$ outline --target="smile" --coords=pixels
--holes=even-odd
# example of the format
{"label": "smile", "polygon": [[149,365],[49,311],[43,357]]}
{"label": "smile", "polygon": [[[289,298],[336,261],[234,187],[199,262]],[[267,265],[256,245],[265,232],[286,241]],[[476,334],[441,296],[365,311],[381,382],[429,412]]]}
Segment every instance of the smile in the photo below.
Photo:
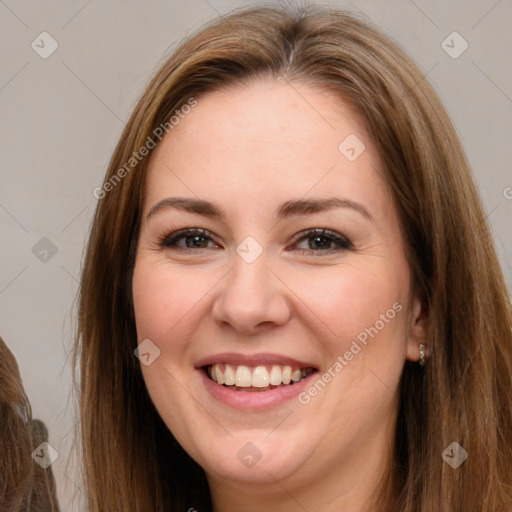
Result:
{"label": "smile", "polygon": [[256,366],[238,365],[223,363],[216,363],[205,367],[207,376],[214,382],[235,391],[250,392],[254,392],[269,391],[280,387],[293,385],[301,381],[313,372],[315,368],[307,367],[293,367],[289,365],[260,365]]}
{"label": "smile", "polygon": [[215,402],[233,409],[248,411],[259,411],[270,410],[296,398],[311,382],[319,372],[319,367],[309,359],[300,360],[283,354],[262,353],[248,354],[225,352],[206,356],[195,362],[194,367],[203,384],[205,389]]}

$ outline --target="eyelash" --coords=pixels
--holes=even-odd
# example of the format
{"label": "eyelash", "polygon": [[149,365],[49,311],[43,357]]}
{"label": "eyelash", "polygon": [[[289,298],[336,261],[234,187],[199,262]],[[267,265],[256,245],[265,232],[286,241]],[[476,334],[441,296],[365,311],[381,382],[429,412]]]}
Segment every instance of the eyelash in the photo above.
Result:
{"label": "eyelash", "polygon": [[[303,231],[295,235],[293,244],[295,245],[302,241],[309,238],[320,237],[337,244],[338,248],[334,249],[330,248],[325,250],[303,249],[298,249],[301,255],[309,255],[317,253],[330,254],[334,252],[340,252],[354,249],[353,245],[347,237],[340,235],[333,231],[326,229],[315,228]],[[159,246],[169,249],[174,248],[181,251],[208,249],[207,247],[181,247],[177,246],[177,242],[188,237],[198,236],[207,240],[214,241],[207,231],[201,228],[187,228],[165,234],[159,238]]]}

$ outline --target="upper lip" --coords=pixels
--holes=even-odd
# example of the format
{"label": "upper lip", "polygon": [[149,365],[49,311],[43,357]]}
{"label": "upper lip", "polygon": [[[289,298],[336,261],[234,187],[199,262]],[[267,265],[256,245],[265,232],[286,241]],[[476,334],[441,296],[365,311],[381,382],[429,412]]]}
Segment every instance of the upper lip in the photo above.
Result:
{"label": "upper lip", "polygon": [[272,365],[288,365],[297,368],[312,368],[316,369],[315,365],[308,362],[297,360],[297,359],[282,355],[267,353],[262,353],[249,355],[237,353],[219,353],[203,358],[196,362],[195,367],[199,368],[219,363],[223,363],[235,365],[255,366]]}

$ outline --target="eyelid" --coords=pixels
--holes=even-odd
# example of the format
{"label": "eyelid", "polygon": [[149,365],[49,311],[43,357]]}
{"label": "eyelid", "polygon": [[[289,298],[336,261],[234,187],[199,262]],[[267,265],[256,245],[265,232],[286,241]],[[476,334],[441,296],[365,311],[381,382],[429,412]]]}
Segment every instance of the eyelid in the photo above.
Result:
{"label": "eyelid", "polygon": [[[195,227],[189,227],[191,228],[176,229],[172,229],[159,236],[158,243],[161,246],[165,248],[169,248],[173,246],[180,238],[194,235],[198,235],[210,240],[217,245],[221,245],[215,240],[215,238],[212,233],[207,230],[203,228]],[[186,251],[188,249],[197,250],[202,248],[179,248]]]}
{"label": "eyelid", "polygon": [[[337,248],[312,250],[314,249],[296,249],[303,254],[308,253],[308,254],[317,253],[319,255],[328,253],[339,252],[346,250],[353,250],[354,246],[349,238],[335,231],[325,228],[311,228],[302,231],[294,235],[291,244],[284,250],[290,250],[302,240],[316,236],[322,236],[332,241],[337,244]],[[206,229],[197,227],[191,227],[180,229],[172,229],[160,236],[158,242],[161,247],[167,248],[176,247],[180,250],[184,251],[189,250],[195,251],[203,249],[209,249],[206,247],[178,247],[176,244],[179,240],[188,236],[198,235],[212,242],[216,245],[223,247],[216,240],[214,235]]]}
{"label": "eyelid", "polygon": [[[350,239],[346,236],[326,228],[312,228],[300,232],[295,235],[292,244],[295,245],[300,241],[305,238],[311,237],[315,235],[319,236],[323,236],[333,240],[339,244],[339,250],[346,249],[344,250],[355,249]],[[320,253],[325,251],[318,250],[318,251],[309,250],[309,252],[316,252]]]}

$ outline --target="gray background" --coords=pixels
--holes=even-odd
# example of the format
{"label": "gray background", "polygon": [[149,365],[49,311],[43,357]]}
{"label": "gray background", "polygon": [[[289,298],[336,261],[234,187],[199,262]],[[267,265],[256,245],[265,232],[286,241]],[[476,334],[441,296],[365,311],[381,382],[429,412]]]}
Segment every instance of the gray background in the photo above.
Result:
{"label": "gray background", "polygon": [[[84,244],[96,202],[91,191],[101,184],[111,152],[144,85],[179,41],[209,20],[245,2],[211,0],[163,1],[144,2],[107,0],[53,1],[44,2],[0,0],[1,66],[0,70],[1,146],[0,227],[2,250],[0,273],[0,332],[17,358],[34,413],[50,427],[50,443],[59,454],[53,466],[63,510],[82,510],[83,493],[77,474],[77,463],[69,454],[77,416],[73,405],[69,356],[72,341],[73,311]],[[510,228],[512,202],[511,144],[512,138],[512,96],[511,35],[512,4],[510,0],[437,1],[417,0],[371,1],[329,2],[364,13],[407,50],[440,94],[466,148],[494,235],[509,289],[512,290],[512,240]],[[456,59],[447,54],[440,44],[455,30],[470,44],[467,50]],[[30,46],[45,30],[58,42],[58,49],[45,60]],[[461,41],[447,42],[459,50]]]}

